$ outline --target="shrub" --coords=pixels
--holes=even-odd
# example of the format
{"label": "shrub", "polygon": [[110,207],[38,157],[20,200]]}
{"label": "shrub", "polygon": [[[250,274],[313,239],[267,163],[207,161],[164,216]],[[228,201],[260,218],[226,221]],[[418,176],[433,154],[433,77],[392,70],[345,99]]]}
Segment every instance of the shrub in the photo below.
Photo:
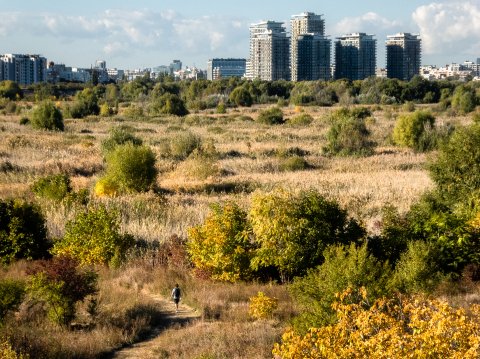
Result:
{"label": "shrub", "polygon": [[453,109],[463,114],[469,113],[473,111],[477,104],[477,99],[475,93],[475,91],[463,85],[461,85],[456,87],[455,91],[454,91],[451,103]]}
{"label": "shrub", "polygon": [[293,126],[306,126],[310,125],[313,121],[314,120],[312,116],[308,114],[304,113],[302,113],[287,120],[287,123]]}
{"label": "shrub", "polygon": [[190,154],[196,150],[200,149],[202,145],[202,139],[198,136],[190,132],[183,132],[185,133],[180,133],[171,138],[167,150],[167,156],[171,156],[175,159],[180,160],[186,159]]}
{"label": "shrub", "polygon": [[170,93],[165,93],[159,97],[155,97],[152,101],[151,107],[151,111],[155,114],[163,114],[181,116],[185,116],[189,113],[185,106],[184,102],[178,95]]}
{"label": "shrub", "polygon": [[97,274],[91,270],[79,268],[79,262],[69,257],[55,257],[51,260],[42,262],[33,271],[28,290],[31,296],[38,300],[44,301],[48,307],[48,316],[55,323],[63,325],[68,325],[75,317],[75,306],[77,302],[83,301],[86,297],[97,293]]}
{"label": "shrub", "polygon": [[281,109],[277,107],[273,107],[268,109],[262,110],[259,114],[257,118],[257,122],[264,124],[271,125],[283,124],[284,122],[283,113]]}
{"label": "shrub", "polygon": [[125,144],[117,146],[106,157],[106,172],[104,178],[107,182],[114,184],[120,193],[142,192],[147,191],[153,187],[156,181],[157,171],[155,167],[156,158],[153,152],[149,147],[143,146],[136,146],[129,142]]}
{"label": "shrub", "polygon": [[30,123],[30,121],[27,117],[23,117],[19,120],[19,124],[22,125],[26,125]]}
{"label": "shrub", "polygon": [[22,91],[18,83],[8,80],[0,82],[0,97],[7,98],[11,100],[16,100],[22,97]]}
{"label": "shrub", "polygon": [[13,349],[11,344],[7,341],[9,340],[4,340],[0,338],[0,358],[5,359],[29,359],[30,357],[29,355],[19,354]]}
{"label": "shrub", "polygon": [[85,88],[85,89],[77,93],[75,97],[75,101],[73,105],[70,109],[70,114],[73,118],[78,119],[83,118],[90,115],[98,115],[100,110],[98,103],[98,96],[92,88]]}
{"label": "shrub", "polygon": [[400,259],[396,265],[391,284],[396,289],[406,294],[425,293],[432,292],[438,284],[442,278],[436,259],[438,254],[436,248],[432,244],[421,241],[409,242],[407,251],[400,255]]}
{"label": "shrub", "polygon": [[219,114],[225,114],[227,112],[225,103],[223,102],[219,102],[219,103],[216,108],[216,112]]}
{"label": "shrub", "polygon": [[333,113],[330,118],[331,125],[327,135],[327,144],[324,150],[327,153],[335,155],[359,155],[363,156],[372,155],[375,143],[369,140],[370,133],[365,124],[365,118],[371,113],[367,108],[362,108],[351,110],[344,108]]}
{"label": "shrub", "polygon": [[290,329],[283,334],[281,344],[275,344],[273,352],[274,357],[289,359],[303,358],[307,359],[332,357],[332,353],[339,358],[404,358],[408,357],[425,358],[477,358],[479,354],[480,338],[477,334],[480,329],[480,313],[477,305],[471,305],[468,310],[453,307],[442,301],[423,298],[403,298],[399,300],[378,299],[372,306],[366,305],[368,295],[363,291],[360,302],[351,296],[356,294],[350,290],[340,295],[334,306],[338,320],[329,326],[312,328],[303,336]]}
{"label": "shrub", "polygon": [[50,244],[47,237],[44,218],[41,213],[39,208],[29,203],[18,201],[0,201],[0,262],[6,264],[19,259],[38,259],[48,257],[49,253]]}
{"label": "shrub", "polygon": [[108,117],[112,115],[113,113],[113,111],[111,107],[105,102],[100,106],[99,115],[103,117]]}
{"label": "shrub", "polygon": [[143,107],[132,104],[126,108],[123,112],[123,113],[125,116],[134,120],[142,119],[144,116],[144,112]]}
{"label": "shrub", "polygon": [[64,129],[63,117],[60,111],[52,102],[46,101],[35,107],[32,113],[31,119],[32,127],[38,129],[50,130],[52,131],[56,130],[63,131]]}
{"label": "shrub", "polygon": [[427,130],[433,128],[435,121],[435,119],[431,113],[427,111],[416,111],[416,112],[399,116],[393,132],[393,140],[398,145],[408,147],[419,151],[422,136]]}
{"label": "shrub", "polygon": [[109,137],[102,141],[101,145],[102,151],[105,156],[112,151],[115,147],[119,145],[123,145],[127,143],[130,143],[135,146],[141,146],[143,141],[139,138],[133,135],[129,127],[123,126],[118,126],[110,129],[109,133]]}
{"label": "shrub", "polygon": [[211,177],[219,176],[221,172],[219,167],[215,158],[199,151],[195,151],[187,159],[179,164],[174,172],[188,178],[200,180],[205,180]]}
{"label": "shrub", "polygon": [[270,193],[257,192],[253,196],[249,215],[254,235],[254,242],[257,247],[252,263],[252,267],[257,270],[276,268],[279,272],[283,280],[305,274],[307,269],[315,267],[323,262],[323,251],[329,244],[345,244],[357,241],[366,233],[355,220],[348,218],[346,211],[341,209],[336,202],[328,201],[316,191],[312,190],[295,193],[284,190],[276,190]]}
{"label": "shrub", "polygon": [[253,102],[253,101],[252,97],[250,93],[245,87],[241,86],[236,88],[230,93],[229,100],[236,104],[237,106],[248,107],[252,106]]}
{"label": "shrub", "polygon": [[113,261],[121,260],[125,255],[128,249],[133,245],[134,241],[132,237],[128,235],[122,235],[119,230],[118,213],[107,211],[106,207],[101,207],[80,213],[71,221],[67,222],[64,237],[55,242],[52,251],[55,255],[71,257],[78,260],[82,264],[108,264]]}
{"label": "shrub", "polygon": [[0,280],[0,322],[3,320],[9,311],[15,311],[18,307],[23,301],[25,294],[25,284],[22,282],[14,280],[5,280]]}
{"label": "shrub", "polygon": [[189,229],[188,234],[187,250],[191,260],[197,268],[209,274],[213,279],[234,282],[240,280],[251,279],[250,261],[252,254],[252,245],[249,237],[250,233],[246,212],[239,208],[234,202],[229,202],[222,205],[217,204],[211,205],[211,210],[203,224]]}
{"label": "shrub", "polygon": [[67,175],[63,174],[56,175],[52,175],[40,178],[41,179],[36,180],[32,186],[33,193],[39,197],[45,198],[53,200],[60,201],[66,197],[72,190],[70,179]]}
{"label": "shrub", "polygon": [[281,159],[280,166],[280,170],[283,171],[298,171],[305,170],[310,168],[310,166],[306,160],[301,156],[291,156],[293,157],[289,157]]}
{"label": "shrub", "polygon": [[249,315],[254,319],[258,320],[265,319],[269,319],[273,317],[273,312],[277,309],[278,305],[278,300],[275,298],[271,298],[267,296],[262,292],[258,292],[256,296],[249,298]]}
{"label": "shrub", "polygon": [[337,293],[342,292],[350,288],[357,290],[363,287],[367,288],[369,302],[373,302],[373,300],[387,294],[387,282],[390,276],[390,271],[388,265],[382,263],[368,253],[366,245],[357,248],[354,244],[345,247],[339,245],[331,246],[324,251],[325,260],[323,264],[310,272],[304,278],[296,278],[289,290],[292,296],[302,309],[300,316],[294,319],[294,323],[297,330],[304,331],[311,327],[317,327],[333,323],[336,318],[332,305],[335,301]]}

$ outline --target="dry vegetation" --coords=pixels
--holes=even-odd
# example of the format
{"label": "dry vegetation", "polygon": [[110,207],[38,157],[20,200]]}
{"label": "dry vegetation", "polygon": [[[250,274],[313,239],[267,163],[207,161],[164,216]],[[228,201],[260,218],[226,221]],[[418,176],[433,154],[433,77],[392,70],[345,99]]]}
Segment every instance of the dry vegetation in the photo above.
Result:
{"label": "dry vegetation", "polygon": [[[327,197],[336,200],[373,233],[377,230],[383,206],[390,203],[405,213],[413,202],[433,185],[425,168],[429,156],[392,146],[390,136],[398,109],[391,107],[375,108],[369,127],[378,146],[374,155],[369,157],[327,157],[323,155],[328,127],[324,116],[333,109],[311,107],[301,110],[313,115],[314,123],[304,126],[263,126],[241,116],[257,117],[259,107],[245,110],[231,110],[226,116],[200,112],[184,118],[168,117],[150,119],[146,122],[126,120],[120,117],[110,118],[91,117],[85,120],[65,120],[65,132],[43,132],[19,124],[20,116],[0,116],[0,198],[33,198],[30,187],[37,178],[49,174],[65,173],[70,176],[74,190],[86,188],[92,193],[95,182],[101,176],[104,165],[101,152],[101,144],[113,126],[126,125],[156,153],[159,173],[156,192],[108,198],[91,198],[119,211],[121,215],[121,229],[139,239],[162,242],[174,235],[185,238],[188,227],[200,224],[208,212],[210,203],[232,199],[247,207],[252,192],[258,189],[268,189],[278,186],[299,189],[314,188]],[[226,285],[191,279],[184,268],[173,271],[152,265],[146,256],[142,261],[131,263],[128,267],[113,271],[104,269],[100,273],[99,315],[105,317],[93,331],[68,332],[51,326],[41,327],[43,335],[27,324],[20,326],[12,339],[15,344],[29,338],[23,345],[44,350],[48,336],[58,338],[50,348],[52,356],[87,358],[99,357],[126,343],[137,340],[148,330],[162,321],[162,309],[155,306],[143,292],[167,294],[174,283],[179,280],[186,289],[185,302],[203,312],[202,319],[185,329],[173,328],[163,331],[158,358],[269,358],[274,341],[278,341],[286,323],[296,312],[284,287],[255,284]],[[178,162],[162,157],[163,143],[174,135],[188,130],[201,137],[204,142],[212,141],[218,153],[218,174],[200,180],[191,178],[178,168]],[[62,237],[66,221],[73,218],[80,208],[67,203],[53,203],[44,199],[38,199],[46,218],[50,238]],[[272,320],[256,322],[248,318],[248,299],[260,290],[279,299],[280,306]],[[311,166],[308,170],[291,172],[280,170],[280,154],[292,148],[300,149]],[[2,272],[0,278],[25,276],[24,264],[20,263]],[[438,118],[438,122],[466,122],[467,118]],[[287,118],[297,115],[298,109],[292,108],[283,109]],[[143,317],[134,320],[128,315],[135,310],[144,312]]]}

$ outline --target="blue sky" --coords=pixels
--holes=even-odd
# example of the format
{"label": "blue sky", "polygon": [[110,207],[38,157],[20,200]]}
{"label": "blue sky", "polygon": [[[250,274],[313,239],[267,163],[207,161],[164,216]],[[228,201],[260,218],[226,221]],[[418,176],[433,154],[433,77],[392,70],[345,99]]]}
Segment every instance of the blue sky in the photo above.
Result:
{"label": "blue sky", "polygon": [[480,0],[439,0],[435,1],[421,0],[390,1],[380,0],[340,0],[332,1],[304,0],[208,0],[158,1],[148,0],[127,1],[123,0],[46,1],[28,0],[14,2],[10,0],[0,0],[0,53],[39,53],[53,61],[71,66],[88,67],[98,59],[107,60],[107,66],[128,69],[150,67],[169,63],[174,59],[180,59],[186,65],[206,68],[207,59],[214,57],[248,57],[249,25],[260,20],[284,21],[287,25],[291,15],[309,11],[324,15],[326,22],[326,33],[333,38],[349,32],[365,32],[377,35],[378,66],[384,66],[384,43],[386,35],[401,32],[419,33],[422,39],[423,51],[423,64],[443,65],[447,63],[474,60],[480,56]]}

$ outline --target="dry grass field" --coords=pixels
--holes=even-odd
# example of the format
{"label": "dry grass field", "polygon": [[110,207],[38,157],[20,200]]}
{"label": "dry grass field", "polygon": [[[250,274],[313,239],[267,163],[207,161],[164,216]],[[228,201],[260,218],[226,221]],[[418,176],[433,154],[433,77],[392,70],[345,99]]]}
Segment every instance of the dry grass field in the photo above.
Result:
{"label": "dry grass field", "polygon": [[[232,200],[247,208],[252,193],[257,190],[268,190],[279,186],[291,189],[315,189],[330,199],[334,199],[373,234],[378,230],[383,206],[393,204],[402,214],[426,191],[433,187],[426,166],[433,153],[423,154],[393,146],[390,139],[396,117],[403,109],[398,107],[376,106],[367,124],[377,145],[374,155],[367,157],[330,157],[323,154],[328,127],[326,116],[336,108],[307,107],[302,109],[291,107],[282,109],[288,119],[303,111],[313,116],[314,120],[310,125],[262,125],[254,121],[261,107],[246,109],[230,109],[224,116],[203,111],[183,118],[167,117],[130,120],[120,116],[107,118],[95,117],[79,120],[65,119],[65,132],[40,131],[18,123],[24,114],[0,116],[0,198],[23,198],[37,201],[45,214],[49,236],[55,239],[63,235],[66,222],[74,217],[82,208],[65,202],[60,203],[34,197],[31,187],[35,180],[45,175],[64,173],[70,176],[74,190],[88,189],[91,202],[101,202],[121,214],[121,229],[139,239],[161,242],[173,236],[185,238],[188,227],[200,224],[207,214],[211,203]],[[103,324],[93,331],[83,333],[67,332],[49,327],[42,328],[44,335],[56,337],[55,344],[66,357],[90,358],[103,357],[113,349],[142,337],[142,333],[161,320],[161,314],[143,292],[167,294],[176,280],[188,289],[185,303],[202,311],[202,320],[186,328],[172,328],[163,332],[158,353],[158,358],[269,358],[273,342],[278,341],[286,323],[296,312],[284,286],[253,284],[226,285],[194,280],[183,270],[170,271],[151,267],[147,259],[118,270],[101,270],[99,306],[103,315],[111,319],[100,320]],[[100,145],[115,126],[126,126],[157,154],[157,190],[146,193],[113,197],[95,197],[93,189],[105,168]],[[163,155],[165,143],[187,131],[199,136],[204,144],[213,144],[217,153],[213,164],[207,170],[198,163],[174,160]],[[280,307],[274,321],[257,322],[248,319],[248,299],[260,290],[279,299]],[[283,153],[302,152],[310,167],[306,170],[290,171],[282,167]],[[47,340],[27,327],[21,327],[13,339],[20,341],[30,335],[36,336],[32,343],[40,348]],[[21,263],[0,272],[0,278],[26,276]],[[436,123],[468,123],[468,117],[439,117]],[[139,321],[128,322],[132,308],[146,313]]]}

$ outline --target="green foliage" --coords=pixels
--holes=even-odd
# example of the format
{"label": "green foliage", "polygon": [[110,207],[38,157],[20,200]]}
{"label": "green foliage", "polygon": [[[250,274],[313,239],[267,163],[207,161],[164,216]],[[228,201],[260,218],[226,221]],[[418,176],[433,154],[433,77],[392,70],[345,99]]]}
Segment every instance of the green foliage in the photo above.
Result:
{"label": "green foliage", "polygon": [[[422,141],[422,136],[430,129],[434,128],[435,118],[429,111],[416,111],[416,112],[399,116],[393,132],[393,140],[398,145],[408,147],[419,151],[426,144]],[[422,142],[423,146],[421,146]]]}
{"label": "green foliage", "polygon": [[398,262],[396,265],[391,282],[391,286],[395,289],[403,293],[412,294],[419,293],[432,292],[443,277],[440,273],[440,269],[436,260],[438,252],[433,244],[420,241],[414,241],[409,243],[406,251],[402,253]]}
{"label": "green foliage", "polygon": [[233,202],[229,202],[222,205],[216,204],[212,205],[211,210],[203,224],[189,229],[188,234],[187,250],[191,260],[197,268],[209,274],[213,279],[234,282],[240,280],[246,280],[251,278],[250,261],[252,254],[252,245],[250,239],[250,229],[247,220],[247,214]]}
{"label": "green foliage", "polygon": [[151,107],[151,112],[154,114],[161,114],[181,116],[185,116],[189,113],[185,106],[184,102],[178,95],[167,92],[159,97],[152,100]]}
{"label": "green foliage", "polygon": [[152,150],[146,146],[136,146],[130,141],[125,144],[116,146],[112,151],[107,154],[106,159],[106,172],[104,178],[108,178],[109,181],[115,184],[120,193],[145,192],[152,188],[155,184],[157,173],[155,166],[156,158]]}
{"label": "green foliage", "polygon": [[196,150],[200,150],[202,146],[202,139],[198,136],[188,131],[186,132],[182,132],[170,138],[165,149],[164,148],[163,157],[170,157],[177,160],[184,160],[192,153]]}
{"label": "green foliage", "polygon": [[257,118],[257,122],[264,124],[271,125],[283,124],[284,122],[283,113],[281,109],[277,107],[271,107],[271,108],[263,110],[260,112]]}
{"label": "green foliage", "polygon": [[5,81],[0,82],[0,97],[5,98],[7,98],[11,100],[16,100],[21,98],[22,96],[22,91],[17,83],[13,81],[7,80]]}
{"label": "green foliage", "polygon": [[287,120],[287,122],[289,125],[296,126],[306,126],[310,125],[313,121],[314,120],[312,116],[308,114],[304,113],[302,113]]}
{"label": "green foliage", "polygon": [[67,222],[64,237],[55,241],[52,251],[55,255],[68,256],[76,259],[82,264],[108,264],[113,261],[124,258],[127,251],[134,243],[133,237],[126,235],[122,235],[119,230],[119,222],[117,213],[108,211],[105,207],[101,206],[95,209],[80,213],[72,220]]}
{"label": "green foliage", "polygon": [[284,190],[277,190],[270,193],[264,193],[258,192],[254,194],[249,215],[254,235],[254,242],[257,247],[255,255],[252,261],[252,266],[256,271],[274,267],[279,271],[283,279],[305,274],[308,269],[323,263],[323,251],[329,244],[345,244],[358,241],[364,236],[365,231],[355,220],[348,218],[347,212],[341,209],[337,203],[327,200],[317,192],[313,190],[295,193]]}
{"label": "green foliage", "polygon": [[455,131],[448,142],[441,147],[437,159],[430,166],[430,174],[439,191],[450,203],[455,202],[462,202],[466,203],[470,202],[469,198],[474,199],[480,193],[480,124],[475,124],[465,128],[460,128]]}
{"label": "green foliage", "polygon": [[11,343],[10,345],[9,341],[2,338],[0,338],[0,358],[5,359],[30,359],[30,355],[19,354],[13,349]]}
{"label": "green foliage", "polygon": [[77,93],[75,97],[75,101],[70,110],[70,114],[72,118],[79,119],[86,117],[90,115],[98,115],[100,110],[98,103],[98,97],[96,92],[91,88],[86,88],[82,91]]}
{"label": "green foliage", "polygon": [[31,296],[37,300],[44,301],[48,307],[48,316],[54,322],[61,325],[68,325],[75,317],[75,304],[84,300],[87,296],[97,294],[97,274],[90,270],[79,267],[79,262],[71,257],[61,256],[63,257],[55,257],[51,260],[42,262],[39,265],[33,272],[28,289]]}
{"label": "green foliage", "polygon": [[476,95],[474,90],[464,85],[459,85],[455,90],[453,94],[451,102],[452,108],[462,114],[470,113],[474,110],[477,104],[477,100]]}
{"label": "green foliage", "polygon": [[304,157],[300,156],[292,156],[290,157],[282,158],[280,163],[280,167],[279,167],[281,171],[299,171],[309,169],[310,167],[309,163],[306,161]]}
{"label": "green foliage", "polygon": [[0,262],[6,264],[19,259],[37,259],[47,257],[50,246],[47,236],[44,219],[38,207],[28,203],[19,201],[0,201]]}
{"label": "green foliage", "polygon": [[223,102],[219,102],[216,108],[216,112],[219,114],[225,114],[227,112],[225,103]]}
{"label": "green foliage", "polygon": [[100,106],[99,115],[103,117],[108,117],[112,115],[113,113],[113,109],[105,102]]}
{"label": "green foliage", "polygon": [[246,107],[250,107],[253,103],[253,100],[251,95],[249,91],[243,86],[241,86],[236,88],[230,93],[229,100],[234,103],[238,106]]}
{"label": "green foliage", "polygon": [[22,281],[12,280],[7,279],[5,280],[0,280],[0,322],[3,320],[9,311],[15,311],[18,307],[23,301],[25,294],[25,285]]}
{"label": "green foliage", "polygon": [[49,130],[53,131],[56,130],[63,131],[64,129],[63,117],[61,112],[53,103],[49,101],[45,101],[34,108],[31,118],[31,123],[33,128],[40,129]]}
{"label": "green foliage", "polygon": [[70,179],[68,175],[62,174],[54,175],[47,176],[40,178],[33,183],[32,188],[33,193],[37,196],[43,198],[52,199],[50,200],[60,201],[66,197],[72,190]]}
{"label": "green foliage", "polygon": [[30,123],[30,121],[27,117],[23,117],[19,120],[19,124],[22,125],[26,125]]}
{"label": "green foliage", "polygon": [[343,108],[334,112],[329,118],[331,125],[327,135],[327,144],[324,150],[327,153],[335,155],[357,155],[364,156],[372,154],[375,144],[369,140],[370,133],[365,124],[365,118],[371,114],[367,108],[360,108],[351,110],[346,108]]}
{"label": "green foliage", "polygon": [[195,150],[189,157],[178,165],[175,171],[175,173],[179,174],[187,178],[201,180],[205,180],[209,178],[219,176],[221,172],[216,159],[215,156],[212,156],[207,153],[203,153],[203,151]]}
{"label": "green foliage", "polygon": [[289,290],[292,296],[302,309],[302,313],[294,321],[294,327],[302,333],[312,327],[318,327],[332,323],[337,319],[331,305],[336,301],[336,294],[341,293],[350,288],[357,289],[366,288],[369,302],[373,302],[373,300],[387,294],[387,284],[390,273],[388,265],[382,263],[368,253],[366,245],[358,247],[353,244],[349,246],[331,246],[324,251],[325,262],[317,268],[308,272],[304,278],[296,278]]}
{"label": "green foliage", "polygon": [[133,136],[132,132],[129,127],[123,126],[118,126],[110,129],[109,133],[109,137],[102,141],[101,145],[102,151],[105,157],[109,153],[114,150],[116,146],[125,144],[130,143],[135,146],[142,146],[142,140],[134,135]]}

